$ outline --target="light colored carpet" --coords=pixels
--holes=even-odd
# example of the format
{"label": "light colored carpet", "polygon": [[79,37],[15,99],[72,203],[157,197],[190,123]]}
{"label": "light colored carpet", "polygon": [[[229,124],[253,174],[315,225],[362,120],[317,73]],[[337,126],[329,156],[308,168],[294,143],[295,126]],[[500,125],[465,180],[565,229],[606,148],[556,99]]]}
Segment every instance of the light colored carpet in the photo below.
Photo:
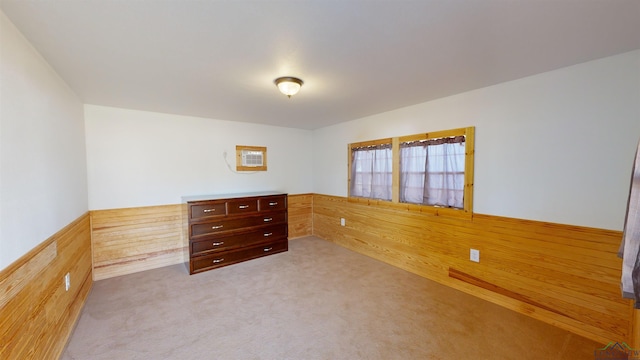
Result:
{"label": "light colored carpet", "polygon": [[602,345],[375,260],[314,237],[289,241],[291,251],[190,276],[182,264],[95,282],[73,335],[61,359],[181,359],[410,359],[593,359],[595,349]]}

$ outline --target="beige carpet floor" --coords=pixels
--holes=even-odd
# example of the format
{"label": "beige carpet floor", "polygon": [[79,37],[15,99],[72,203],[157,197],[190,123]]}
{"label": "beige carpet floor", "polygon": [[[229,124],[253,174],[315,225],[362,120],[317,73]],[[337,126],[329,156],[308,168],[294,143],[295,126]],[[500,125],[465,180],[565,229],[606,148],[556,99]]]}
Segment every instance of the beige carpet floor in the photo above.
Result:
{"label": "beige carpet floor", "polygon": [[189,276],[182,264],[95,282],[74,332],[61,359],[181,359],[427,359],[594,359],[594,350],[602,345],[343,248],[315,237],[290,240],[290,251],[196,275]]}

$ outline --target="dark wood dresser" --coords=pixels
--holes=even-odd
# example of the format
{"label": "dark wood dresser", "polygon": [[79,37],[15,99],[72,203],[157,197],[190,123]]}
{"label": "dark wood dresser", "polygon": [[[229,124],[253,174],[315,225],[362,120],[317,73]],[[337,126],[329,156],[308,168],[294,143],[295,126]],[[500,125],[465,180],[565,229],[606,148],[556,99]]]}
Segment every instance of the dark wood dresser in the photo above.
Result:
{"label": "dark wood dresser", "polygon": [[190,274],[193,274],[281,252],[288,251],[288,227],[287,194],[274,192],[183,197],[185,222],[187,226],[185,233],[188,239],[188,254],[185,262]]}

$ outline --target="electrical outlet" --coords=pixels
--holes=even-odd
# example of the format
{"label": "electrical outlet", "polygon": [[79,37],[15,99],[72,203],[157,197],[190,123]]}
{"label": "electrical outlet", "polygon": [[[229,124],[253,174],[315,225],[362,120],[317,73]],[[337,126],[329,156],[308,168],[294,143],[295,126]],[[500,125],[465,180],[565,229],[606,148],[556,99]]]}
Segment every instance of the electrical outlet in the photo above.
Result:
{"label": "electrical outlet", "polygon": [[64,278],[65,284],[65,290],[68,291],[69,291],[70,287],[70,273],[67,273]]}
{"label": "electrical outlet", "polygon": [[480,261],[480,254],[479,250],[475,249],[470,249],[470,261],[477,262],[479,263]]}
{"label": "electrical outlet", "polygon": [[346,224],[345,218],[341,218],[340,221],[341,226],[345,226]]}

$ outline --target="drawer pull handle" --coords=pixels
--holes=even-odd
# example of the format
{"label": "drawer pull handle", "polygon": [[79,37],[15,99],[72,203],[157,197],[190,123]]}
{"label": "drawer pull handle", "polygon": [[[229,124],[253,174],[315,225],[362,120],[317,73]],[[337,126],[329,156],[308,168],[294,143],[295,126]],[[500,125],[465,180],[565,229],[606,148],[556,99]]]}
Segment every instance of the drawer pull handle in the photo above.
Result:
{"label": "drawer pull handle", "polygon": [[203,211],[204,213],[208,213],[215,212],[215,209],[204,209]]}
{"label": "drawer pull handle", "polygon": [[274,234],[271,232],[269,233],[264,233],[263,236],[266,237],[272,236]]}
{"label": "drawer pull handle", "polygon": [[279,203],[277,202],[271,202],[270,201],[269,206],[275,206]]}
{"label": "drawer pull handle", "polygon": [[262,221],[266,222],[270,222],[274,219],[272,218],[264,218],[264,220]]}
{"label": "drawer pull handle", "polygon": [[215,246],[219,246],[224,244],[224,242],[213,242],[212,245]]}
{"label": "drawer pull handle", "polygon": [[249,208],[249,205],[239,205],[238,208],[240,209],[244,209]]}
{"label": "drawer pull handle", "polygon": [[215,230],[223,228],[223,225],[215,225],[217,226],[212,226],[212,229]]}
{"label": "drawer pull handle", "polygon": [[274,247],[270,247],[268,248],[264,248],[263,250],[264,252],[268,252],[272,250],[273,248]]}
{"label": "drawer pull handle", "polygon": [[224,258],[220,259],[214,259],[213,262],[215,264],[220,263],[224,261]]}

